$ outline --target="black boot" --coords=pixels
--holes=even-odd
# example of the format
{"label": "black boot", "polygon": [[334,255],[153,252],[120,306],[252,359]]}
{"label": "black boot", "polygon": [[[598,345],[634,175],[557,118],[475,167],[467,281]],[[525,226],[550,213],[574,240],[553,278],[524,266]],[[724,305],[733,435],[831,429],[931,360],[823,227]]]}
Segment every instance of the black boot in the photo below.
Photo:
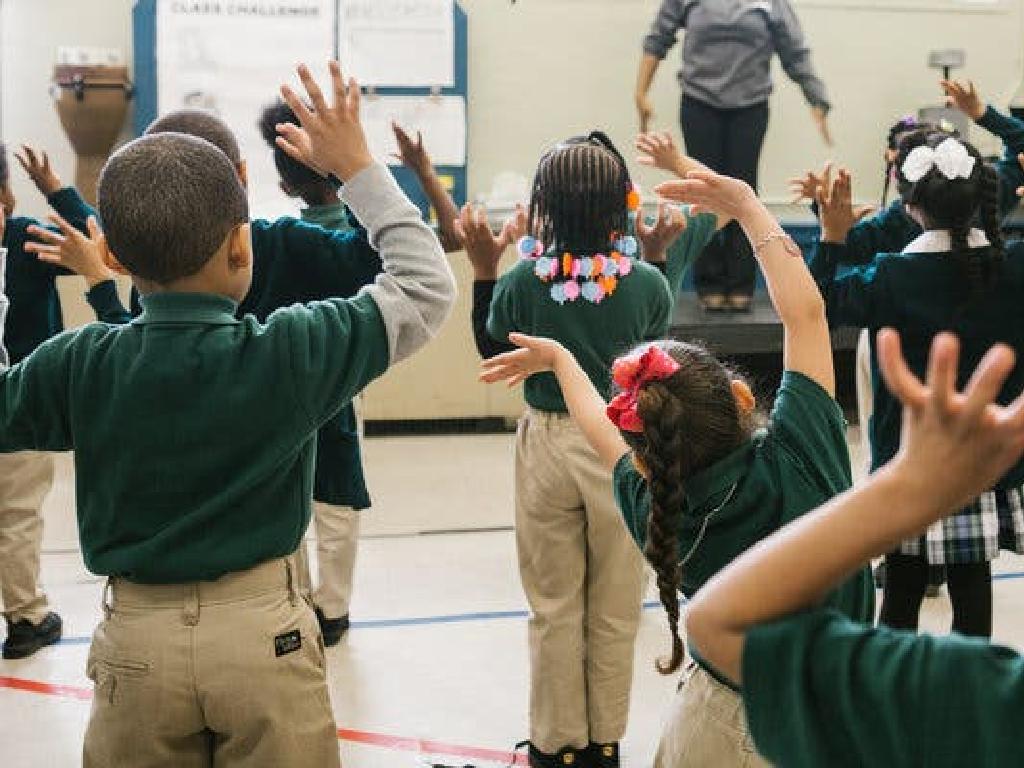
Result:
{"label": "black boot", "polygon": [[516,750],[528,745],[529,764],[530,768],[564,768],[568,766],[576,768],[586,768],[585,757],[586,751],[577,750],[571,747],[564,747],[556,753],[550,754],[541,752],[531,742],[521,742],[516,746]]}
{"label": "black boot", "polygon": [[56,613],[50,612],[35,626],[28,619],[23,619],[15,623],[7,622],[7,637],[3,645],[2,654],[3,658],[8,660],[21,659],[30,656],[43,647],[57,643],[61,639],[62,629],[62,620]]}
{"label": "black boot", "polygon": [[620,768],[619,743],[601,744],[591,743],[588,747],[587,753],[588,753],[586,768]]}

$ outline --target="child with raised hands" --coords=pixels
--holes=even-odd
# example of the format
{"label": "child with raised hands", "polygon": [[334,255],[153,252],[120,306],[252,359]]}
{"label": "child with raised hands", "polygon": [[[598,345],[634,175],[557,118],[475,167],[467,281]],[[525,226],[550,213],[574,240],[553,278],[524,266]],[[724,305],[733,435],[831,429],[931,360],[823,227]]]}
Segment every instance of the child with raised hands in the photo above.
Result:
{"label": "child with raised hands", "polygon": [[[531,664],[529,758],[532,767],[579,765],[607,768],[620,765],[619,744],[627,724],[635,639],[640,613],[644,565],[616,511],[610,474],[568,413],[565,398],[555,376],[543,373],[525,382],[526,411],[518,426],[515,466],[515,514],[521,581],[532,610],[529,632]],[[577,355],[594,386],[607,393],[610,388],[609,364],[623,349],[667,334],[675,297],[662,273],[648,262],[664,260],[664,251],[688,224],[678,207],[663,207],[654,225],[637,221],[637,238],[629,233],[640,201],[622,156],[604,133],[595,132],[563,141],[544,154],[537,168],[529,206],[496,237],[481,209],[466,207],[459,222],[476,278],[475,312],[488,315],[477,343],[485,357],[507,348],[510,331],[556,337]],[[496,269],[502,253],[521,227],[527,232],[518,243],[519,261],[499,278]],[[694,232],[714,229],[714,215],[690,217]]]}
{"label": "child with raised hands", "polygon": [[[954,336],[942,334],[933,339],[929,364],[923,368],[901,356],[898,334],[885,329],[878,338],[880,366],[890,390],[903,409],[903,433],[898,454],[862,485],[792,524],[738,558],[699,591],[688,607],[687,634],[696,651],[741,690],[757,750],[775,765],[799,768],[840,765],[953,767],[967,764],[989,768],[1016,766],[1020,761],[1019,725],[1024,714],[1024,659],[1015,651],[968,638],[919,636],[852,620],[823,605],[823,597],[870,561],[970,503],[1020,462],[1024,444],[1024,397],[1010,403],[1003,398],[1015,362],[1012,350],[998,345],[965,371]],[[928,370],[924,384],[914,371]]]}
{"label": "child with raised hands", "polygon": [[[1024,349],[1024,313],[1019,298],[1024,286],[1024,252],[1018,247],[1005,249],[1000,224],[1000,181],[996,169],[985,163],[974,147],[943,132],[922,132],[905,139],[896,163],[902,197],[907,210],[924,232],[897,254],[878,254],[867,266],[849,267],[846,255],[851,189],[850,175],[842,171],[822,203],[822,239],[810,265],[821,288],[832,325],[867,328],[871,333],[890,325],[902,333],[910,366],[919,373],[924,372],[929,345],[940,331],[951,330],[964,339],[960,375],[963,380],[990,346],[1000,341],[1019,351]],[[933,525],[925,535],[909,539],[887,555],[881,622],[898,629],[915,629],[930,566],[945,566],[953,612],[953,629],[961,634],[990,637],[992,625],[991,562],[1002,548],[1024,553],[1024,518],[1019,496],[1024,485],[1023,462],[956,514]],[[896,454],[902,423],[900,405],[884,387],[872,350],[874,413],[870,423],[871,469],[878,470]],[[1004,400],[1024,388],[1024,372],[1014,369],[1001,396]]]}
{"label": "child with raised hands", "polygon": [[86,670],[95,687],[84,752],[85,768],[120,765],[337,766],[340,760],[317,619],[300,592],[292,555],[309,523],[317,431],[367,384],[429,341],[447,317],[454,299],[454,280],[435,237],[384,167],[374,164],[359,120],[359,88],[332,62],[330,104],[304,65],[298,70],[312,107],[308,109],[288,86],[281,90],[302,125],[280,125],[279,145],[298,161],[333,174],[345,184],[343,199],[362,223],[384,266],[378,279],[352,299],[336,298],[283,308],[265,320],[235,317],[238,304],[249,292],[254,267],[246,196],[234,163],[211,142],[174,132],[148,135],[129,143],[111,157],[99,178],[99,208],[105,230],[98,242],[108,267],[129,274],[141,297],[143,313],[128,325],[93,324],[50,341],[0,377],[0,452],[27,448],[75,451],[79,530],[86,567],[107,579],[103,620],[94,635]]}
{"label": "child with raised hands", "polygon": [[[510,339],[521,348],[483,363],[482,380],[518,382],[554,373],[573,420],[606,470],[613,473],[616,503],[629,531],[657,573],[659,593],[668,616],[672,653],[657,666],[666,675],[679,669],[685,656],[679,632],[679,593],[689,597],[735,557],[782,526],[849,488],[852,482],[843,415],[834,398],[834,377],[830,337],[821,297],[799,251],[745,183],[705,171],[657,187],[660,194],[735,218],[751,241],[784,328],[784,374],[766,430],[757,428],[754,397],[748,385],[715,356],[697,345],[672,341],[645,342],[613,363],[612,372],[616,394],[609,404],[568,349],[556,340],[514,334]],[[695,652],[676,701],[666,723],[655,763],[657,767],[761,765],[747,731],[739,690]],[[871,621],[874,615],[874,596],[868,569],[861,569],[825,597],[826,602],[854,620]]]}

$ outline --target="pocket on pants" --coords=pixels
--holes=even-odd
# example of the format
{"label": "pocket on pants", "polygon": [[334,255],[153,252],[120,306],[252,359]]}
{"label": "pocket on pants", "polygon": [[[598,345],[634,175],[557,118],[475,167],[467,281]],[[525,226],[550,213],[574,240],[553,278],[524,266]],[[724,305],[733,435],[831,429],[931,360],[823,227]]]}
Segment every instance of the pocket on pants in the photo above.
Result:
{"label": "pocket on pants", "polygon": [[151,665],[147,662],[125,659],[109,659],[91,655],[87,662],[86,671],[87,676],[94,684],[94,697],[113,706],[123,703],[132,686],[140,683],[151,674]]}

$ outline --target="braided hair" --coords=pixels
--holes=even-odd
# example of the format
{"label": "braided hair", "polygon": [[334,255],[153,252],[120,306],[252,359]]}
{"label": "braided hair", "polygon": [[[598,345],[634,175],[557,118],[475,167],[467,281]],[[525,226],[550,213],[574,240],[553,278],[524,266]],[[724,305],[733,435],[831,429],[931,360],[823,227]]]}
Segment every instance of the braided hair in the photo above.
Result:
{"label": "braided hair", "polygon": [[657,345],[681,365],[680,370],[667,379],[649,382],[642,387],[638,399],[638,410],[643,426],[642,434],[622,431],[622,436],[648,472],[651,500],[645,556],[656,572],[659,597],[667,615],[671,639],[671,653],[667,658],[658,660],[655,666],[663,674],[671,674],[680,667],[684,656],[683,645],[679,632],[680,612],[678,595],[682,581],[682,566],[678,544],[678,530],[685,503],[685,486],[688,478],[719,461],[749,439],[752,430],[750,419],[741,413],[732,391],[732,382],[737,376],[701,345],[664,340]]}
{"label": "braided hair", "polygon": [[[899,175],[901,194],[905,202],[918,208],[927,220],[928,228],[943,229],[950,231],[953,257],[959,265],[965,280],[968,302],[978,300],[996,278],[1004,258],[1005,243],[1000,223],[999,206],[1000,181],[997,172],[970,143],[961,142],[976,162],[970,178],[949,180],[935,167],[916,183],[909,182],[902,174],[902,167],[909,154],[918,146],[936,147],[950,137],[948,133],[940,131],[918,131],[905,138],[900,146],[897,163],[901,170]],[[968,242],[970,230],[980,223],[991,245],[987,248],[970,248]]]}
{"label": "braided hair", "polygon": [[534,179],[528,216],[530,232],[542,242],[558,251],[566,251],[576,254],[598,253],[608,248],[612,233],[625,233],[628,228],[627,194],[632,186],[626,162],[605,132],[595,131],[587,135],[570,138],[547,151],[541,158]]}
{"label": "braided hair", "polygon": [[263,138],[273,151],[274,163],[281,178],[289,188],[309,203],[327,198],[338,189],[338,185],[330,179],[323,177],[305,165],[292,158],[276,144],[277,132],[276,125],[283,123],[290,123],[298,125],[298,119],[289,105],[279,99],[263,108],[258,123],[258,127]]}

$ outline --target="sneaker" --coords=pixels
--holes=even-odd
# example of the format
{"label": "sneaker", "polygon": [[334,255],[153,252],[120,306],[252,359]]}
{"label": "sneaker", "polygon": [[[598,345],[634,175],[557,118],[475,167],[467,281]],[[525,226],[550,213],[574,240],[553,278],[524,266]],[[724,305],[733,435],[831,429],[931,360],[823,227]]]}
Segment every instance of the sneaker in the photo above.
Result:
{"label": "sneaker", "polygon": [[337,645],[350,626],[349,614],[346,614],[339,618],[331,619],[327,618],[320,608],[316,608],[315,612],[321,631],[325,647],[331,647]]}
{"label": "sneaker", "polygon": [[530,742],[521,742],[515,746],[516,752],[524,746],[528,747],[529,768],[563,768],[567,766],[573,766],[577,768],[585,768],[587,764],[585,762],[586,750],[582,751],[567,746],[553,754],[544,753],[539,750]]}
{"label": "sneaker", "polygon": [[591,743],[588,747],[588,759],[587,768],[620,768],[619,743],[601,744]]}
{"label": "sneaker", "polygon": [[62,620],[56,613],[50,612],[35,626],[27,619],[23,619],[15,623],[7,622],[7,637],[3,644],[2,657],[9,660],[22,659],[30,656],[43,647],[57,643],[60,639],[62,634]]}

